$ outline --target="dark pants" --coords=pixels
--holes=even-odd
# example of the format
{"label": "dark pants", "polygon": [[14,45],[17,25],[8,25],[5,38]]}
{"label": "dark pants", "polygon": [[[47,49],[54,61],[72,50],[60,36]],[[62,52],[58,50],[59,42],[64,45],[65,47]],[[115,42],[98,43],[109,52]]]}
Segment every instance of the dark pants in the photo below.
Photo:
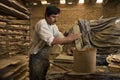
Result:
{"label": "dark pants", "polygon": [[42,51],[44,52],[40,51],[36,54],[34,54],[30,55],[29,62],[29,70],[30,74],[29,77],[30,75],[30,80],[46,80],[46,74],[50,64],[49,65],[49,61],[48,58],[44,57],[46,55],[42,56],[41,54],[45,54],[46,53],[43,53],[47,51]]}

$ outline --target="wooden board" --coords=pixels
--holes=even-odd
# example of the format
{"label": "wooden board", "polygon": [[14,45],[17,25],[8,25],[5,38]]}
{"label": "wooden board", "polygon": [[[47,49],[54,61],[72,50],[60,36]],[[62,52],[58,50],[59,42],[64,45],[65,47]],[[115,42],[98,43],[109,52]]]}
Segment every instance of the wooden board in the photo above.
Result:
{"label": "wooden board", "polygon": [[28,60],[26,56],[22,55],[16,55],[18,56],[13,56],[6,58],[4,58],[0,59],[1,63],[0,61],[0,70],[10,65],[13,65],[18,63],[22,61],[25,61],[25,63],[27,59]]}
{"label": "wooden board", "polygon": [[[29,16],[11,7],[8,7],[8,6],[1,3],[0,4],[0,12],[5,13],[5,14],[9,15],[22,19],[29,19]],[[6,13],[6,12],[7,12],[8,13]]]}
{"label": "wooden board", "polygon": [[11,58],[7,59],[4,59],[0,60],[1,61],[0,64],[0,69],[2,69],[10,65],[12,65],[16,64],[20,62],[20,60],[10,59]]}
{"label": "wooden board", "polygon": [[73,56],[69,56],[65,54],[61,54],[55,58],[54,61],[55,62],[67,62],[65,63],[69,62],[73,63]]}
{"label": "wooden board", "polygon": [[11,77],[17,73],[18,72],[22,71],[22,67],[23,69],[27,69],[27,64],[25,63],[23,64],[16,65],[14,66],[10,66],[6,68],[2,71],[0,72],[1,74],[0,73],[0,78],[4,78],[2,79],[6,78],[5,79],[9,77]]}

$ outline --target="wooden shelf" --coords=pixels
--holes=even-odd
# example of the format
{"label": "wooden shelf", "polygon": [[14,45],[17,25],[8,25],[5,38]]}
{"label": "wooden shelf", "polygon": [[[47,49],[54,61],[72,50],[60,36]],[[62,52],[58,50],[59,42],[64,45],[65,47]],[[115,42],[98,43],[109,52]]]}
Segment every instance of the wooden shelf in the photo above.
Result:
{"label": "wooden shelf", "polygon": [[[26,8],[20,4],[19,5],[18,0],[0,0],[0,51],[0,59],[2,62],[0,64],[0,80],[13,80],[22,79],[26,77],[28,75],[22,75],[27,73],[27,61],[25,61],[29,59],[23,56],[26,56],[29,48],[30,38],[30,19],[29,14],[30,16],[30,11]],[[24,55],[22,56],[16,56],[18,55]]]}
{"label": "wooden shelf", "polygon": [[30,36],[28,34],[24,34],[23,32],[23,34],[15,33],[8,33],[0,32],[1,35],[13,35],[24,36]]}
{"label": "wooden shelf", "polygon": [[6,28],[9,30],[17,30],[24,31],[28,31],[30,29],[25,28],[21,28],[17,27],[7,26]]}
{"label": "wooden shelf", "polygon": [[8,23],[8,25],[29,25],[31,24],[27,21],[29,20],[10,20]]}

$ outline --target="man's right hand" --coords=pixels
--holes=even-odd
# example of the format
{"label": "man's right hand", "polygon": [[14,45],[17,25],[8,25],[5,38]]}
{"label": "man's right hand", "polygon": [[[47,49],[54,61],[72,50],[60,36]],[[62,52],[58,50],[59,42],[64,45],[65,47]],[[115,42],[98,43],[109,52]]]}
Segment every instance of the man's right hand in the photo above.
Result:
{"label": "man's right hand", "polygon": [[77,34],[72,34],[68,36],[71,41],[73,41],[80,38],[81,37],[81,33]]}

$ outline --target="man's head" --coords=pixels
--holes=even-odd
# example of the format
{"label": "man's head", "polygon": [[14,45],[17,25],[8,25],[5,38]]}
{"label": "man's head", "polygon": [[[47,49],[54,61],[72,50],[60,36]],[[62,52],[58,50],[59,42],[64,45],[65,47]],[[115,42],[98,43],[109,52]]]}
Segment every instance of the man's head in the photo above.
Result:
{"label": "man's head", "polygon": [[49,24],[53,24],[57,21],[57,17],[58,17],[60,13],[60,9],[55,6],[51,5],[50,5],[46,7],[45,16],[45,18]]}

